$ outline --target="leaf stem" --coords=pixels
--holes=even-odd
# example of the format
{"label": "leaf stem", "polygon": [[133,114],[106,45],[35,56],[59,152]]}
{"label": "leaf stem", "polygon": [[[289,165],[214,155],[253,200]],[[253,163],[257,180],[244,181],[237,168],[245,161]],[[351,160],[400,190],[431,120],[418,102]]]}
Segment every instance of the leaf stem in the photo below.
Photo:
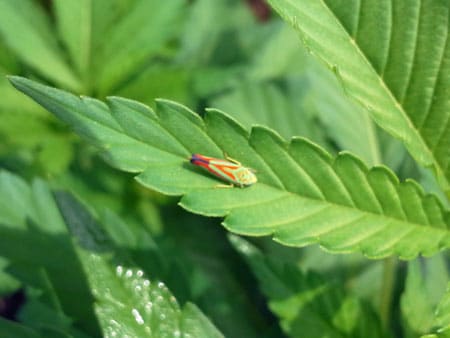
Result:
{"label": "leaf stem", "polygon": [[379,309],[380,317],[382,324],[385,329],[389,329],[389,324],[391,312],[392,299],[395,279],[395,273],[397,264],[394,257],[390,257],[385,259],[383,263],[383,277],[380,292],[381,296],[380,298]]}

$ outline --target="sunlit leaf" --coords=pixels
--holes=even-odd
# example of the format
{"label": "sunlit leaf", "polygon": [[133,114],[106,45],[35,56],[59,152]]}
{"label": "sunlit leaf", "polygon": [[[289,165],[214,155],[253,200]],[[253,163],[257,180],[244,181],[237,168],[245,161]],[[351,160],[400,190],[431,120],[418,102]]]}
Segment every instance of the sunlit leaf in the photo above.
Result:
{"label": "sunlit leaf", "polygon": [[[250,134],[235,121],[220,111],[209,109],[204,120],[184,106],[169,101],[159,100],[157,113],[137,102],[116,97],[108,98],[109,106],[95,99],[83,98],[18,77],[10,77],[13,84],[68,124],[78,133],[102,149],[108,162],[119,169],[140,174],[136,179],[146,186],[166,194],[183,196],[181,205],[191,211],[208,216],[225,216],[224,226],[233,232],[254,236],[273,235],[276,240],[286,245],[299,246],[319,243],[328,250],[336,252],[359,251],[370,257],[378,258],[396,254],[402,258],[412,258],[420,254],[430,255],[450,245],[448,229],[449,216],[435,196],[425,194],[418,184],[410,180],[400,183],[394,174],[385,167],[375,167],[369,170],[359,159],[349,153],[342,153],[334,158],[317,146],[303,138],[294,138],[289,144],[271,130],[264,127],[254,127]],[[217,189],[217,180],[188,164],[190,153],[201,153],[220,158],[224,152],[257,171],[259,183],[247,189]]]}
{"label": "sunlit leaf", "polygon": [[450,185],[450,104],[448,89],[450,85],[450,45],[448,41],[450,4],[446,1],[392,1],[374,2],[318,0],[310,1],[280,0],[269,0],[271,4],[279,14],[297,30],[306,47],[334,70],[348,94],[365,107],[380,126],[396,137],[402,140],[414,158],[423,165],[433,167],[444,189],[449,191]]}

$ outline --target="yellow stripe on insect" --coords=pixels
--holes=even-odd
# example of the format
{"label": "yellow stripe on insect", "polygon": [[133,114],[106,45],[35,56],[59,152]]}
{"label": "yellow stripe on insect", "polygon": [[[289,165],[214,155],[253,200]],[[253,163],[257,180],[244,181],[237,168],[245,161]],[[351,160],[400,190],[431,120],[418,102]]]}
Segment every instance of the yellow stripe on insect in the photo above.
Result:
{"label": "yellow stripe on insect", "polygon": [[214,175],[220,178],[225,181],[229,182],[234,185],[241,187],[241,188],[255,184],[257,182],[257,178],[252,169],[242,166],[241,163],[226,156],[226,160],[206,156],[198,154],[193,154],[190,159],[190,162],[193,164],[204,168]]}

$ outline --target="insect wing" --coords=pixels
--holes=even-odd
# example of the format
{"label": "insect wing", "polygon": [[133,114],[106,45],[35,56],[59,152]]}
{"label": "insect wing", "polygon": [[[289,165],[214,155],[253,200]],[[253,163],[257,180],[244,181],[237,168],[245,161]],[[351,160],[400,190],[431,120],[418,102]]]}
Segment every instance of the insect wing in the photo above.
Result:
{"label": "insect wing", "polygon": [[232,183],[239,184],[240,184],[236,175],[235,176],[235,171],[240,168],[239,167],[239,166],[231,162],[224,160],[218,159],[214,159],[209,162],[209,170],[214,174],[219,177]]}
{"label": "insect wing", "polygon": [[250,169],[243,166],[238,162],[234,160],[227,160],[210,157],[198,154],[192,154],[190,161],[193,164],[204,168],[214,175],[224,180],[232,183],[241,187],[251,185],[257,182],[257,179],[253,172]]}

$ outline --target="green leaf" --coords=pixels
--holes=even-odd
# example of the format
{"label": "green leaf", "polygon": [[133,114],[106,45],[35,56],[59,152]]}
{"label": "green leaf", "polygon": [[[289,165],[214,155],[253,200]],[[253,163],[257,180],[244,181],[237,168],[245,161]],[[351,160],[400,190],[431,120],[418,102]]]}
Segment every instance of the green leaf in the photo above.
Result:
{"label": "green leaf", "polygon": [[386,162],[382,161],[381,147],[375,126],[368,113],[348,100],[339,86],[338,82],[328,76],[320,68],[311,66],[312,70],[308,70],[306,77],[311,83],[312,88],[308,96],[309,104],[315,109],[320,120],[326,128],[327,134],[343,149],[350,151],[357,155],[370,165],[378,165]]}
{"label": "green leaf", "polygon": [[127,9],[133,2],[124,2],[120,0],[83,0],[75,2],[60,0],[55,0],[53,4],[59,34],[68,51],[72,63],[83,81],[84,87],[83,91],[89,91],[97,76],[96,72],[102,64],[99,53],[102,48],[110,42],[106,37],[119,19],[125,14]]}
{"label": "green leaf", "polygon": [[13,276],[26,285],[49,291],[40,299],[51,308],[64,315],[61,307],[66,311],[65,315],[76,318],[81,328],[94,335],[98,333],[91,306],[93,299],[84,277],[79,261],[76,255],[62,218],[53,200],[50,190],[44,182],[37,180],[30,186],[20,178],[3,171],[0,174],[0,255],[8,259],[10,263],[9,271],[14,271]]}
{"label": "green leaf", "polygon": [[225,0],[217,0],[213,2],[206,0],[199,0],[190,4],[187,10],[186,20],[183,27],[180,50],[176,58],[185,65],[204,65],[210,58],[224,29],[229,28],[230,18],[234,14],[229,2]]}
{"label": "green leaf", "polygon": [[96,222],[83,206],[69,194],[63,193],[56,193],[56,200],[67,225],[81,247],[78,252],[96,300],[96,311],[104,336],[157,337],[171,336],[176,337],[223,337],[204,315],[191,304],[187,304],[182,308],[163,282],[151,279],[146,276],[143,270],[133,264],[116,252],[115,256],[111,261],[111,255],[114,249],[106,235]]}
{"label": "green leaf", "polygon": [[[236,269],[240,261],[227,239],[226,234],[215,219],[202,217],[188,213],[174,205],[164,215],[164,241],[159,238],[164,256],[174,252],[178,253],[175,258],[176,266],[180,266],[185,273],[180,275],[179,273],[171,274],[177,283],[184,278],[189,278],[189,288],[192,300],[213,320],[226,337],[261,338],[261,332],[268,332],[274,325],[273,320],[266,317],[265,309],[261,308],[260,303],[255,300],[259,298],[259,294],[255,288],[247,289],[249,275],[240,268]],[[168,278],[167,283],[172,289],[176,289]],[[144,267],[144,260],[148,261],[147,256],[139,263]],[[279,337],[279,334],[263,336],[266,337]],[[183,226],[179,226],[182,219]]]}
{"label": "green leaf", "polygon": [[372,309],[353,296],[345,293],[343,287],[330,279],[326,279],[315,273],[304,273],[296,266],[292,264],[281,263],[263,255],[257,248],[248,242],[236,236],[230,236],[230,241],[246,261],[259,281],[261,289],[268,300],[269,307],[279,318],[282,328],[291,337],[384,337],[379,320],[375,315]]}
{"label": "green leaf", "polygon": [[286,25],[281,24],[281,22],[274,23],[274,31],[272,32],[258,51],[258,53],[254,53],[252,63],[249,70],[249,76],[251,79],[262,80],[278,77],[281,75],[292,75],[300,72],[301,73],[309,66],[308,57],[306,52],[299,42],[299,38],[294,29]]}
{"label": "green leaf", "polygon": [[149,59],[160,51],[162,47],[172,36],[179,24],[179,18],[184,7],[184,1],[180,0],[167,1],[162,3],[156,0],[138,0],[133,2],[132,8],[109,30],[107,43],[104,43],[99,52],[99,77],[97,86],[104,93],[106,93],[119,84],[122,80],[135,75],[137,68],[147,64]]}
{"label": "green leaf", "polygon": [[[225,111],[229,111],[232,117],[238,120],[248,129],[255,124],[266,125],[276,130],[282,136],[289,139],[294,136],[303,136],[313,140],[323,145],[326,145],[325,138],[312,116],[303,110],[301,106],[305,98],[303,93],[297,92],[297,95],[283,93],[281,89],[274,84],[253,82],[244,82],[234,90],[219,97],[213,101],[213,106]],[[296,87],[304,92],[307,91],[307,83],[301,85]]]}
{"label": "green leaf", "polygon": [[402,313],[405,323],[404,327],[412,332],[411,336],[417,336],[431,331],[434,324],[434,310],[445,291],[449,277],[446,266],[445,257],[438,255],[423,262],[417,261],[408,262],[408,272],[405,284],[405,290],[401,297],[401,307]]}
{"label": "green leaf", "polygon": [[162,96],[185,103],[189,103],[193,102],[192,97],[188,91],[189,86],[190,74],[185,68],[154,64],[143,71],[133,81],[119,90],[117,94],[122,96],[129,97],[147,104],[153,104],[154,99]]}
{"label": "green leaf", "polygon": [[[5,148],[0,150],[0,157],[10,152],[17,156],[20,153],[30,152],[28,168],[35,164],[47,174],[61,173],[68,165],[72,159],[72,140],[73,138],[62,125],[49,117],[45,110],[39,108],[30,100],[23,101],[23,97],[18,96],[16,91],[12,89],[8,81],[0,76],[0,91],[2,94],[2,99],[0,103],[0,137]],[[53,155],[58,152],[58,156]]]}
{"label": "green leaf", "polygon": [[20,282],[5,270],[8,267],[9,263],[4,257],[0,257],[0,297],[5,296],[12,293],[20,288]]}
{"label": "green leaf", "polygon": [[33,330],[16,322],[10,321],[0,317],[0,336],[4,338],[38,338],[43,337]]}
{"label": "green leaf", "polygon": [[58,0],[53,2],[59,31],[61,37],[68,50],[72,61],[81,77],[85,78],[90,67],[92,54],[92,39],[93,31],[97,26],[93,26],[94,20],[102,19],[101,16],[94,12],[94,7],[99,4],[102,10],[105,6],[105,1],[99,1],[83,0],[75,2]]}
{"label": "green leaf", "polygon": [[[29,326],[49,335],[87,337],[78,331],[80,327],[95,336],[100,336],[95,330],[97,318],[105,336],[122,336],[139,337],[148,336],[161,337],[165,336],[223,337],[203,314],[191,304],[181,307],[162,281],[147,278],[143,270],[132,263],[126,254],[116,247],[93,217],[77,200],[67,193],[56,192],[56,200],[50,193],[48,186],[39,180],[30,186],[19,178],[6,172],[0,172],[0,254],[10,259],[18,278],[28,286],[38,290],[39,300],[31,292],[19,318]],[[95,303],[96,315],[92,312]],[[34,228],[26,225],[32,222]],[[67,228],[72,236],[68,236]]]}
{"label": "green leaf", "polygon": [[[213,101],[214,106],[230,113],[247,127],[253,124],[263,124],[273,128],[283,136],[288,138],[292,136],[304,136],[324,146],[326,138],[317,131],[325,132],[343,149],[351,151],[371,165],[383,163],[380,152],[375,126],[368,113],[359,106],[349,101],[336,78],[326,69],[307,53],[299,41],[298,36],[293,28],[287,25],[278,25],[266,39],[265,44],[255,55],[247,75],[251,80],[242,84],[241,79],[237,88],[230,93],[226,93]],[[283,81],[283,92],[274,84],[260,83],[256,80],[274,79]],[[322,125],[316,123],[319,118]]]}
{"label": "green leaf", "polygon": [[48,79],[56,82],[60,85],[65,86],[73,90],[80,90],[80,85],[79,81],[65,62],[60,50],[58,49],[57,42],[52,34],[48,19],[36,2],[29,0],[18,0],[16,1],[0,0],[0,34],[4,39],[6,43],[16,54],[22,61],[30,66]]}
{"label": "green leaf", "polygon": [[192,314],[190,310],[192,306],[187,304],[185,308],[181,309],[175,298],[161,281],[150,280],[144,275],[143,271],[133,267],[118,265],[114,271],[106,257],[86,252],[83,256],[83,261],[97,301],[96,306],[96,311],[105,336],[158,337],[168,336],[179,337],[189,335],[193,337],[223,337],[204,315],[199,312]]}
{"label": "green leaf", "polygon": [[46,337],[65,337],[69,338],[73,337],[80,338],[89,338],[90,336],[83,332],[73,327],[73,321],[62,313],[61,309],[54,309],[35,298],[27,297],[27,301],[21,308],[17,319],[22,323],[35,330]]}
{"label": "green leaf", "polygon": [[[375,167],[369,170],[359,159],[348,153],[341,153],[335,159],[322,149],[303,138],[293,138],[289,144],[270,129],[258,126],[253,128],[250,134],[226,114],[216,110],[208,110],[204,120],[183,106],[169,101],[159,100],[157,113],[137,102],[115,97],[108,98],[109,107],[102,102],[88,98],[79,98],[66,92],[17,77],[10,77],[13,84],[68,124],[81,135],[102,149],[108,162],[121,170],[139,173],[137,180],[146,186],[169,195],[184,195],[180,205],[193,212],[210,216],[225,216],[224,226],[233,232],[254,236],[273,235],[276,240],[286,245],[303,246],[316,243],[333,252],[346,252],[359,251],[374,259],[394,254],[408,260],[420,254],[431,255],[450,245],[449,223],[450,217],[434,195],[426,195],[417,183],[411,180],[401,183],[391,171],[384,167]],[[247,189],[217,189],[218,180],[190,165],[188,161],[190,153],[200,153],[220,158],[224,152],[257,171],[258,183]]]}
{"label": "green leaf", "polygon": [[402,140],[415,159],[423,165],[433,167],[445,191],[450,189],[450,130],[449,125],[450,103],[448,96],[450,61],[450,45],[448,41],[448,20],[450,5],[447,1],[394,1],[374,2],[317,0],[311,1],[269,0],[274,9],[299,32],[304,43],[311,52],[331,67],[340,79],[347,93],[367,109],[378,124],[394,136]]}
{"label": "green leaf", "polygon": [[435,313],[434,324],[437,330],[433,330],[437,333],[422,336],[422,338],[446,338],[450,337],[450,283],[447,287],[447,290],[439,304]]}

